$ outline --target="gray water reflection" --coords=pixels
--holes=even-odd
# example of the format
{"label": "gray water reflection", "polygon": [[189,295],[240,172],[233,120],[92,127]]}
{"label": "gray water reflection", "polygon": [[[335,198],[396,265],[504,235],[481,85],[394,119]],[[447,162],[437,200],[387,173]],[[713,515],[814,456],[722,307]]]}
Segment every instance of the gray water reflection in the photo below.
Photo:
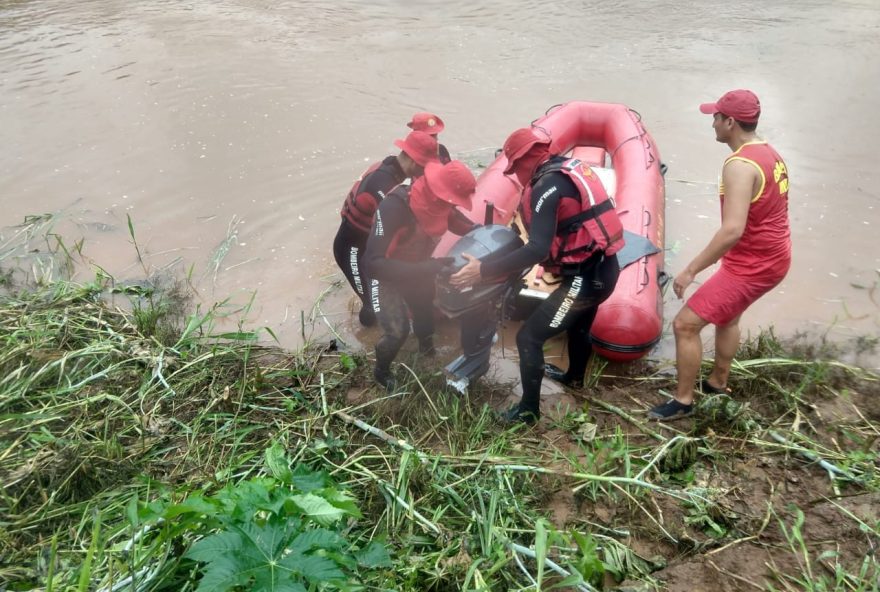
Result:
{"label": "gray water reflection", "polygon": [[[780,289],[753,307],[743,320],[750,329],[775,325],[781,333],[830,330],[833,337],[878,333],[880,258],[875,237],[880,221],[873,141],[880,132],[875,112],[880,100],[880,7],[875,1],[773,3],[754,1],[573,3],[428,1],[267,2],[252,0],[129,1],[0,1],[0,184],[4,226],[20,222],[27,213],[59,212],[68,217],[70,231],[85,237],[85,251],[92,260],[124,279],[141,274],[125,221],[130,214],[149,266],[197,267],[201,297],[206,303],[231,295],[242,303],[258,291],[251,320],[271,327],[288,346],[300,341],[299,310],[308,310],[336,275],[329,252],[343,194],[366,165],[390,152],[414,110],[439,112],[448,125],[441,139],[458,155],[484,164],[509,132],[541,114],[551,105],[573,99],[624,102],[641,112],[670,167],[667,215],[668,267],[675,272],[707,242],[717,224],[716,176],[727,148],[714,143],[709,123],[695,108],[731,87],[754,87],[766,108],[760,130],[784,154],[791,170],[795,267]],[[371,334],[351,327],[348,293],[339,290],[322,304],[346,335],[369,341]],[[681,304],[669,298],[669,319]]]}

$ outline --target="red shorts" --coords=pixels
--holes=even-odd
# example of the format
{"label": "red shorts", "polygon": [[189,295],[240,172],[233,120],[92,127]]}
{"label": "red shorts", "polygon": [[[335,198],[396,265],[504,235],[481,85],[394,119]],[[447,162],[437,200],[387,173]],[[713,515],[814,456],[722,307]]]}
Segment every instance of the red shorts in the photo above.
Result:
{"label": "red shorts", "polygon": [[723,266],[704,283],[697,290],[688,300],[687,304],[701,319],[718,326],[725,326],[740,315],[753,303],[763,295],[774,288],[784,279],[789,267],[789,261],[782,261],[780,265],[759,275],[741,275],[733,273]]}

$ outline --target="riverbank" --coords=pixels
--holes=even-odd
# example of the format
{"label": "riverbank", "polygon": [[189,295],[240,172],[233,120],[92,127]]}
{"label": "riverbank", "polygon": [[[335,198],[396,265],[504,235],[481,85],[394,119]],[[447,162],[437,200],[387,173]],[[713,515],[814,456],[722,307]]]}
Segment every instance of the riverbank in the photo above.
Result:
{"label": "riverbank", "polygon": [[877,590],[880,388],[877,376],[827,357],[819,347],[790,349],[768,332],[741,347],[731,380],[732,396],[702,397],[696,418],[667,426],[645,421],[645,393],[670,392],[671,379],[644,366],[595,366],[586,390],[566,392],[575,405],[549,412],[536,428],[507,428],[495,421],[495,411],[509,396],[512,385],[486,382],[464,398],[446,389],[436,361],[403,352],[399,390],[388,394],[372,385],[369,352],[340,350],[327,338],[292,352],[264,345],[272,336],[247,328],[215,330],[219,306],[195,310],[182,298],[183,288],[162,289],[157,283],[121,287],[100,272],[92,283],[78,284],[55,278],[23,289],[7,280],[0,306],[0,484],[0,579],[7,590],[289,590],[320,589],[455,590],[547,589],[564,581],[566,589],[689,590]]}

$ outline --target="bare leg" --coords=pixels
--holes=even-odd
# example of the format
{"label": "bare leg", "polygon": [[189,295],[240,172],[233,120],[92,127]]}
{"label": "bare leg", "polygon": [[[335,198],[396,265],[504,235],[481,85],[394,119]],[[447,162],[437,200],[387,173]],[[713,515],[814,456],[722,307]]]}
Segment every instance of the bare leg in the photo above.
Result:
{"label": "bare leg", "polygon": [[731,364],[739,345],[740,335],[740,330],[739,325],[740,315],[723,327],[716,327],[715,344],[715,360],[713,369],[708,379],[710,385],[717,388],[726,388],[729,376]]}
{"label": "bare leg", "polygon": [[700,332],[708,323],[697,315],[692,309],[685,305],[675,317],[673,324],[676,346],[677,385],[675,399],[682,404],[689,405],[693,403],[695,384],[699,373],[703,350]]}

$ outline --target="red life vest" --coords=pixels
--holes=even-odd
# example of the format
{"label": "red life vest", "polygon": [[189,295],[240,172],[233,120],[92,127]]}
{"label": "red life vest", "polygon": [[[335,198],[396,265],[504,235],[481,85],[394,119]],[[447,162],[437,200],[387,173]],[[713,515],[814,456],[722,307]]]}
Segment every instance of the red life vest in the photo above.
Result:
{"label": "red life vest", "polygon": [[[370,232],[374,215],[384,195],[377,196],[368,192],[361,192],[361,188],[369,177],[381,167],[387,165],[391,166],[395,164],[388,159],[396,158],[392,156],[370,166],[353,185],[341,209],[341,216],[357,228],[366,233]],[[391,185],[385,188],[386,192],[402,181],[404,177],[400,177]],[[394,169],[389,169],[389,175],[395,178]]]}
{"label": "red life vest", "polygon": [[610,256],[617,253],[624,245],[622,224],[615,210],[615,206],[601,182],[588,165],[577,159],[555,159],[539,168],[522,197],[521,207],[526,227],[530,227],[532,214],[531,209],[532,189],[540,178],[552,172],[561,172],[569,177],[579,192],[579,196],[561,196],[557,212],[556,234],[552,242],[548,259],[544,264],[545,269],[553,273],[558,273],[564,268],[573,268],[600,251]]}

